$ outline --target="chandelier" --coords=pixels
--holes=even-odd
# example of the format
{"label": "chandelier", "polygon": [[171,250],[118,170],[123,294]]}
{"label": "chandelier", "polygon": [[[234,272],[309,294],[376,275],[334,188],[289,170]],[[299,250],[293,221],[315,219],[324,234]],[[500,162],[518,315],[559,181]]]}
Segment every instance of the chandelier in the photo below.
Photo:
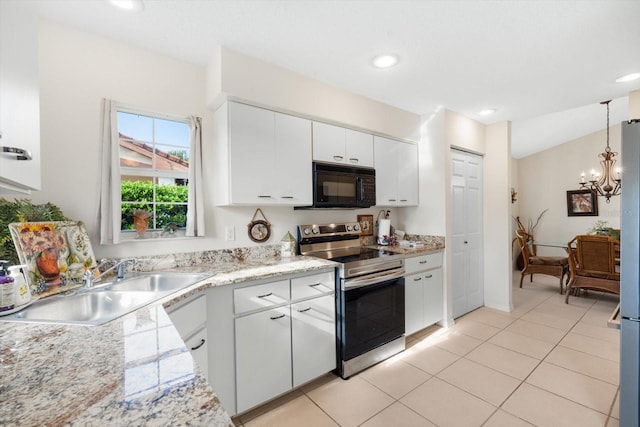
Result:
{"label": "chandelier", "polygon": [[602,173],[597,173],[592,168],[591,173],[591,178],[586,182],[584,172],[581,176],[580,189],[591,190],[597,193],[597,195],[602,196],[606,198],[606,203],[610,203],[610,197],[621,194],[621,172],[620,167],[614,170],[614,166],[617,161],[613,158],[619,153],[612,152],[609,143],[609,104],[611,100],[599,102],[607,106],[607,110],[606,147],[604,152],[598,155],[602,169]]}

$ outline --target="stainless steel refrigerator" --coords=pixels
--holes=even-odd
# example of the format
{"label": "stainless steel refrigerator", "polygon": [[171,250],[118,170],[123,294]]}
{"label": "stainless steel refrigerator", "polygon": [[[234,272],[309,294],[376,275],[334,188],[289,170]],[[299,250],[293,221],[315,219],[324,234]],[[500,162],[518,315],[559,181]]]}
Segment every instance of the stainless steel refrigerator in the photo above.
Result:
{"label": "stainless steel refrigerator", "polygon": [[640,425],[640,284],[640,148],[640,121],[629,122],[622,122],[622,170],[623,176],[621,198],[621,294],[620,299],[621,311],[620,386],[620,426],[625,427],[636,427]]}

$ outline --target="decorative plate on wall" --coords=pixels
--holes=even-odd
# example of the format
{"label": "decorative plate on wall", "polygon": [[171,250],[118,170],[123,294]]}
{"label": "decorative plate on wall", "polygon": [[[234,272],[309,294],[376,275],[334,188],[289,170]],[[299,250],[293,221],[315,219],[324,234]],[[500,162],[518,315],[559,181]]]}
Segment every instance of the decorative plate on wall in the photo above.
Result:
{"label": "decorative plate on wall", "polygon": [[96,262],[87,232],[82,222],[66,221],[42,222],[10,223],[9,227],[18,255],[21,264],[26,265],[26,277],[33,296],[43,297],[65,291],[82,285],[83,275],[86,270],[96,266]]}
{"label": "decorative plate on wall", "polygon": [[[267,241],[270,237],[271,231],[270,229],[271,225],[266,218],[266,217],[259,207],[254,214],[252,221],[248,225],[248,234],[250,239],[255,242],[260,243]],[[256,217],[259,212],[265,220],[256,220]]]}

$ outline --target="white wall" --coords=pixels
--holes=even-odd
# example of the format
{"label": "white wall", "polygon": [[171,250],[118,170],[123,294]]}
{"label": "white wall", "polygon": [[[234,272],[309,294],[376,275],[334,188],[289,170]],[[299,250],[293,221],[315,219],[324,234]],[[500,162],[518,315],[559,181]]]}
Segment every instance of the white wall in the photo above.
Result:
{"label": "white wall", "polygon": [[[197,66],[135,48],[59,25],[45,22],[40,25],[40,58],[41,134],[43,191],[33,192],[30,198],[36,203],[53,202],[71,219],[84,221],[91,235],[97,258],[150,255],[258,245],[248,238],[247,228],[256,208],[240,207],[217,208],[213,206],[211,194],[206,194],[211,187],[205,187],[206,222],[207,238],[163,241],[154,240],[129,242],[113,246],[100,246],[95,238],[98,195],[98,157],[100,118],[100,100],[104,97],[151,111],[176,115],[197,115],[203,117],[203,136],[205,144],[211,144],[212,112],[207,106],[207,87],[215,89],[217,80],[210,78],[211,69]],[[379,209],[369,209],[342,211],[295,211],[291,208],[265,207],[263,211],[272,225],[272,235],[266,244],[276,244],[289,231],[294,235],[296,224],[355,220],[358,214],[377,214]],[[419,116],[397,110],[394,114],[404,116],[402,129],[392,136],[404,137],[419,133]],[[382,104],[357,96],[357,106],[367,111],[376,111],[378,116],[390,110]],[[261,102],[274,101],[277,95],[288,92],[289,87],[278,87],[280,80],[267,82],[263,79],[260,83],[270,86],[274,98],[260,98]],[[348,93],[333,89],[324,96],[324,105],[351,97]],[[353,118],[345,105],[334,118],[347,124]],[[227,226],[235,227],[236,241],[224,241],[224,231]],[[401,212],[391,209],[391,216],[394,226],[401,220]],[[383,130],[396,132],[390,125]],[[307,98],[307,104],[313,104],[313,98]],[[416,125],[411,132],[411,123]]]}
{"label": "white wall", "polygon": [[[446,218],[452,218],[450,155],[451,147],[483,155],[484,185],[483,213],[484,217],[484,293],[485,305],[508,312],[512,308],[511,295],[511,265],[509,224],[511,220],[510,195],[511,182],[510,171],[510,123],[503,123],[487,126],[454,112],[445,110],[445,137],[447,148],[445,161],[446,169]],[[448,295],[447,317],[444,322],[452,323],[451,310],[452,269],[451,252],[445,252],[445,263],[446,291]],[[451,241],[451,227],[448,221],[446,237],[447,241]]]}
{"label": "white wall", "polygon": [[[620,197],[612,197],[610,203],[605,203],[604,197],[598,197],[599,216],[569,217],[567,213],[566,191],[579,189],[580,174],[584,171],[588,178],[591,168],[601,172],[598,156],[606,148],[606,130],[602,130],[527,157],[520,159],[518,176],[519,186],[519,215],[526,227],[529,218],[535,220],[544,209],[549,209],[535,231],[535,239],[540,242],[549,242],[566,243],[578,234],[585,234],[597,220],[607,221],[612,228],[620,228]],[[619,124],[610,127],[610,145],[613,152],[620,152],[621,140],[621,128]],[[562,253],[552,249],[541,249],[539,255],[561,255]],[[621,156],[617,155],[617,166],[621,166]]]}
{"label": "white wall", "polygon": [[236,97],[277,109],[366,130],[393,137],[418,141],[420,137],[420,116],[329,85],[317,80],[251,57],[223,48],[215,53],[207,68],[207,77],[213,81],[208,83],[208,88],[219,89],[220,93],[208,94],[208,104],[215,108],[228,96]]}
{"label": "white wall", "polygon": [[509,312],[513,309],[511,293],[512,289],[511,244],[511,236],[509,224],[511,223],[511,196],[510,192],[511,184],[510,179],[511,175],[510,166],[511,153],[510,146],[510,122],[501,122],[486,127],[486,140],[484,162],[484,216],[484,298],[485,306]]}

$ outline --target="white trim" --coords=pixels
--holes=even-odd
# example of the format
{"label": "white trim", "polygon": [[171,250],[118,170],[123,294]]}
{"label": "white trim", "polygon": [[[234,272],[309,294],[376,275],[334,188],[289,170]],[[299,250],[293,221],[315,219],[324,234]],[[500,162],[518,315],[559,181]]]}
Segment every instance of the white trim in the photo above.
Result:
{"label": "white trim", "polygon": [[157,113],[150,110],[146,110],[143,108],[136,107],[126,104],[116,103],[116,111],[121,112],[145,116],[153,118],[157,118],[180,122],[189,125],[188,115],[182,116],[177,115],[173,114],[161,113]]}

